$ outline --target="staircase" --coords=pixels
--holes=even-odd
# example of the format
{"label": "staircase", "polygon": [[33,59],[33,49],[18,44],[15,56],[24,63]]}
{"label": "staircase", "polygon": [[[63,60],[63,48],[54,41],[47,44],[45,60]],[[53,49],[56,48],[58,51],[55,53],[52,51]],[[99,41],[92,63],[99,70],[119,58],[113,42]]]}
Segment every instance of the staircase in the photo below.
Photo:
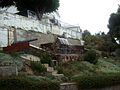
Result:
{"label": "staircase", "polygon": [[56,69],[55,71],[53,67],[49,67],[49,64],[42,64],[47,68],[47,72],[52,74],[52,75],[56,77],[63,76],[65,75],[62,74],[58,74]]}
{"label": "staircase", "polygon": [[[25,60],[26,63],[25,67],[27,72],[28,71],[30,74],[34,74],[33,73],[29,66],[31,60],[32,61],[37,62],[41,60],[37,58],[39,57],[37,57],[32,55],[27,54],[23,56],[20,57]],[[42,64],[47,68],[47,72],[50,73],[57,78],[57,77],[61,76],[65,76],[62,74],[58,74],[56,69],[55,71],[54,68],[49,66],[49,64]]]}

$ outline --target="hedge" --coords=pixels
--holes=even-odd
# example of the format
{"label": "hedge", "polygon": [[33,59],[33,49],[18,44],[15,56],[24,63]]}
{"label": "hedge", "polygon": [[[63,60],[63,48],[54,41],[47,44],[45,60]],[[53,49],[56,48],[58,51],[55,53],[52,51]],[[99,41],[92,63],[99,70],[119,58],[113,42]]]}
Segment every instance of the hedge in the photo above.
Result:
{"label": "hedge", "polygon": [[80,89],[83,88],[98,88],[112,85],[120,84],[120,74],[110,74],[108,75],[104,74],[106,75],[102,75],[88,76],[78,76],[80,77],[76,78],[77,84]]}
{"label": "hedge", "polygon": [[9,90],[7,89],[12,90],[59,90],[60,86],[61,85],[57,82],[50,81],[46,81],[42,82],[38,80],[34,80],[24,76],[13,76],[15,77],[11,76],[13,77],[0,77],[0,90]]}

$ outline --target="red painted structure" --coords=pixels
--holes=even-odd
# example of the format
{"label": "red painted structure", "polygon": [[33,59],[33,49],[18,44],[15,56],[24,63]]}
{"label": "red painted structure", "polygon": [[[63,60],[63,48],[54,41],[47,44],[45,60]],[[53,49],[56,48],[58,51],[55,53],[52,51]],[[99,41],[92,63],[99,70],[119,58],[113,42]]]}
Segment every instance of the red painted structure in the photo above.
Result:
{"label": "red painted structure", "polygon": [[17,43],[10,45],[12,46],[3,47],[3,51],[24,51],[25,49],[29,49],[29,42],[19,42],[21,43]]}
{"label": "red painted structure", "polygon": [[5,47],[3,47],[3,51],[25,51],[25,52],[29,50],[30,46],[29,47],[29,42],[37,40],[38,39],[34,39],[30,40],[27,40],[21,41],[14,43],[9,46]]}

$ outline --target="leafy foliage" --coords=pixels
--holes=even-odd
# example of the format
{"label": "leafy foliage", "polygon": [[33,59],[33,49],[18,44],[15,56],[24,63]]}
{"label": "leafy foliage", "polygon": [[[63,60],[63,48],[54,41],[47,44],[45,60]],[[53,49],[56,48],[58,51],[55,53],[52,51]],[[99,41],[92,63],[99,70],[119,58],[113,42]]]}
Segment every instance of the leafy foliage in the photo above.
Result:
{"label": "leafy foliage", "polygon": [[11,77],[0,77],[0,90],[9,90],[7,89],[12,90],[59,90],[60,86],[58,82],[48,81],[41,81],[33,79],[27,78],[29,77],[21,76],[13,76]]}
{"label": "leafy foliage", "polygon": [[52,60],[50,55],[48,53],[44,52],[43,54],[42,52],[40,59],[41,59],[41,63],[48,63],[50,65],[51,64],[51,60]]}
{"label": "leafy foliage", "polygon": [[35,51],[31,51],[30,54],[37,56],[40,58],[42,64],[46,64],[46,63],[50,65],[51,65],[52,58],[52,54],[51,54],[47,52],[45,52],[41,50],[36,50],[38,51],[33,52]]}
{"label": "leafy foliage", "polygon": [[94,50],[90,50],[84,54],[84,60],[94,64],[98,63],[97,62],[97,55],[95,51]]}
{"label": "leafy foliage", "polygon": [[[98,46],[104,42],[103,38],[97,35],[85,35],[85,37],[83,37],[83,39],[85,42],[85,47],[91,49],[92,48],[93,49],[94,48],[95,50],[96,47],[100,47]],[[89,48],[89,47],[90,47],[91,48]]]}
{"label": "leafy foliage", "polygon": [[119,7],[117,12],[116,13],[112,13],[109,19],[109,25],[108,26],[109,30],[109,34],[110,34],[112,38],[118,38],[116,39],[120,40],[120,14],[119,10],[120,12],[120,7]]}
{"label": "leafy foliage", "polygon": [[37,13],[39,20],[41,18],[44,13],[49,13],[57,10],[59,6],[59,0],[3,0],[0,2],[0,6],[3,7],[7,7],[8,6],[15,5],[18,9],[20,11],[29,10],[33,11]]}
{"label": "leafy foliage", "polygon": [[102,51],[101,55],[104,59],[104,57],[108,57],[107,53]]}
{"label": "leafy foliage", "polygon": [[83,38],[87,35],[91,35],[91,34],[88,30],[84,30],[83,34]]}
{"label": "leafy foliage", "polygon": [[60,67],[56,67],[56,68],[58,72],[58,74],[63,74],[63,70],[62,66],[58,66]]}
{"label": "leafy foliage", "polygon": [[28,76],[31,80],[35,80],[42,81],[49,81],[51,80],[45,77],[39,76]]}
{"label": "leafy foliage", "polygon": [[86,76],[80,76],[74,80],[78,81],[77,82],[79,89],[84,88],[97,88],[107,86],[116,84],[120,83],[120,74],[111,74],[107,75],[100,75]]}
{"label": "leafy foliage", "polygon": [[111,51],[112,52],[113,50],[114,52],[117,47],[116,43],[114,43],[111,41],[104,41],[103,43],[99,44],[99,47],[97,47],[98,50],[108,52],[106,51]]}
{"label": "leafy foliage", "polygon": [[14,3],[15,0],[1,0],[0,2],[0,6],[3,7],[7,7],[8,5],[8,7],[15,4]]}
{"label": "leafy foliage", "polygon": [[32,62],[31,60],[30,67],[31,67],[33,71],[35,71],[40,74],[42,72],[46,72],[47,70],[45,66],[40,63],[42,62]]}
{"label": "leafy foliage", "polygon": [[113,41],[109,35],[105,35],[103,32],[95,35],[85,35],[85,37],[83,37],[83,39],[85,42],[85,48],[90,49],[97,49],[97,50],[106,52],[111,51],[109,52],[115,51],[115,49],[119,46],[117,44],[113,42]]}

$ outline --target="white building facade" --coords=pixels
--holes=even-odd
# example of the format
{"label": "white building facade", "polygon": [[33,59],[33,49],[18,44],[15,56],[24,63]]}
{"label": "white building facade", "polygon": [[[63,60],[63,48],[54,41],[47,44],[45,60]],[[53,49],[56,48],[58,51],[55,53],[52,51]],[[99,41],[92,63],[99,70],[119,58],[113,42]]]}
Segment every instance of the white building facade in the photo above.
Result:
{"label": "white building facade", "polygon": [[74,29],[76,28],[69,28],[63,27],[59,25],[54,25],[53,23],[49,23],[41,21],[34,19],[33,19],[19,15],[15,14],[2,11],[0,11],[0,47],[4,47],[9,45],[14,42],[14,30],[19,28],[20,29],[28,31],[30,30],[31,31],[38,32],[46,34],[50,33],[53,34],[62,36],[65,33],[66,38],[70,38],[77,39],[80,41],[81,45],[83,45],[82,34],[82,30],[80,28]]}

